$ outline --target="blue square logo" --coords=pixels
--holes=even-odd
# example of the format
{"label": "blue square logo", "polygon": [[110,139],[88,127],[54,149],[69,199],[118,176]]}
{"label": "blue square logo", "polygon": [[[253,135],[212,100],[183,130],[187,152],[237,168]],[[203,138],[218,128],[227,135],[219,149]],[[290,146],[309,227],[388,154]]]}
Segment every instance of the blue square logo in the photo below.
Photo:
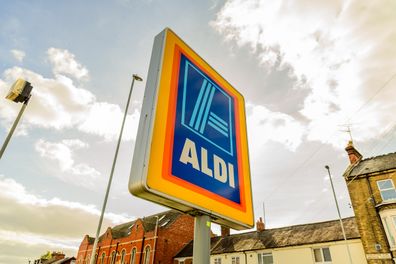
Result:
{"label": "blue square logo", "polygon": [[[183,84],[182,121],[182,125],[189,129],[214,146],[233,156],[232,127],[232,123],[231,114],[233,110],[232,98],[215,84],[211,79],[206,76],[187,60],[184,67]],[[193,89],[188,89],[188,87],[193,87]]]}
{"label": "blue square logo", "polygon": [[172,159],[172,175],[204,189],[227,200],[240,204],[240,193],[238,177],[238,161],[236,153],[235,120],[235,105],[234,98],[201,69],[181,53],[177,90],[175,123]]}

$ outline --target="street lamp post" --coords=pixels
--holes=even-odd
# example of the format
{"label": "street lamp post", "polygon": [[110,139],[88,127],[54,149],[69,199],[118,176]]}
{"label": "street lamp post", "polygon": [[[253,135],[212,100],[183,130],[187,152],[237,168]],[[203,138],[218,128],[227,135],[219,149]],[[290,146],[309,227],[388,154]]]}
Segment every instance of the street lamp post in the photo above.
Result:
{"label": "street lamp post", "polygon": [[351,264],[353,263],[350,251],[348,242],[345,231],[341,215],[339,207],[337,198],[334,187],[331,174],[330,172],[330,168],[327,164],[325,167],[325,168],[328,172],[329,179],[330,181],[334,199],[335,201],[336,207],[338,214],[341,228],[343,236],[346,246],[349,259],[349,263]]}
{"label": "street lamp post", "polygon": [[31,96],[31,91],[33,87],[32,87],[30,83],[22,79],[18,79],[12,86],[7,95],[5,98],[17,103],[22,102],[23,104],[20,111],[11,128],[4,142],[0,151],[0,160],[10,140],[19,121],[21,117],[27,106],[29,100]]}
{"label": "street lamp post", "polygon": [[97,229],[94,243],[91,254],[90,264],[95,264],[96,258],[96,250],[99,238],[99,235],[103,220],[108,198],[114,172],[116,162],[120,145],[124,126],[131,97],[132,91],[133,91],[134,81],[143,81],[143,79],[136,74],[133,74],[133,77],[130,89],[126,106],[124,114],[120,132],[116,149],[112,165],[110,176],[108,182],[105,196],[103,204],[99,221]]}

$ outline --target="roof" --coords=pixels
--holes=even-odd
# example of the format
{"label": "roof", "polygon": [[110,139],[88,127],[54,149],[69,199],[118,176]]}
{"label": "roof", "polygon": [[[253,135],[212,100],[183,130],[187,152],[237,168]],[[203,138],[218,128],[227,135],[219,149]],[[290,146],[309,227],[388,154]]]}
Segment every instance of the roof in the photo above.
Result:
{"label": "roof", "polygon": [[77,260],[76,259],[75,257],[66,257],[66,258],[55,261],[56,262],[51,262],[51,264],[58,264],[69,263],[73,260]]}
{"label": "roof", "polygon": [[[153,215],[140,219],[143,222],[143,227],[145,232],[154,231],[156,226],[157,220],[158,218],[158,228],[165,228],[173,223],[182,213],[175,210],[170,210],[168,211],[162,212],[158,214]],[[139,219],[135,220],[115,226],[111,229],[112,238],[115,239],[126,237],[130,235],[131,229],[136,223]],[[94,238],[88,237],[89,244],[94,244]],[[104,238],[104,234],[99,237],[100,242]]]}
{"label": "roof", "polygon": [[[190,257],[192,256],[193,248],[193,240],[185,246],[185,247],[181,249],[177,255],[176,254],[175,258],[184,257]],[[222,238],[223,237],[217,236],[215,237],[211,237],[211,250]]]}
{"label": "roof", "polygon": [[[330,221],[292,226],[288,227],[269,229],[260,232],[256,231],[232,235],[224,237],[216,237],[211,239],[211,254],[221,254],[226,253],[248,251],[275,248],[330,242],[343,240],[342,232],[339,220]],[[354,217],[353,217],[343,219],[344,228],[348,239],[361,238]],[[188,257],[192,256],[193,240],[175,256],[176,258],[181,257]]]}
{"label": "roof", "polygon": [[364,159],[360,161],[352,168],[351,168],[349,172],[347,172],[347,176],[356,176],[365,174],[369,174],[371,173],[384,171],[392,169],[396,169],[396,153],[391,153],[383,155],[382,155],[365,159]]}

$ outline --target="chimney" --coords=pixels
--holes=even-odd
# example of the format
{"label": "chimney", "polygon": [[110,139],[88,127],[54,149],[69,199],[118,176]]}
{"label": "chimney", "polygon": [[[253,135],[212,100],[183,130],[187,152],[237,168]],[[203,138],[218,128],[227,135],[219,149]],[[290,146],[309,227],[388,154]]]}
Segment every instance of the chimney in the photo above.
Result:
{"label": "chimney", "polygon": [[344,149],[347,151],[350,162],[350,164],[354,164],[362,159],[362,155],[357,151],[353,145],[353,142],[351,141],[349,141],[347,147]]}
{"label": "chimney", "polygon": [[229,236],[230,234],[230,229],[229,227],[221,226],[221,236],[224,237]]}
{"label": "chimney", "polygon": [[52,255],[52,259],[57,260],[63,259],[65,258],[65,254],[62,252],[53,252]]}
{"label": "chimney", "polygon": [[256,227],[257,231],[258,231],[260,232],[265,230],[265,225],[262,219],[262,217],[260,217],[258,221],[256,223]]}

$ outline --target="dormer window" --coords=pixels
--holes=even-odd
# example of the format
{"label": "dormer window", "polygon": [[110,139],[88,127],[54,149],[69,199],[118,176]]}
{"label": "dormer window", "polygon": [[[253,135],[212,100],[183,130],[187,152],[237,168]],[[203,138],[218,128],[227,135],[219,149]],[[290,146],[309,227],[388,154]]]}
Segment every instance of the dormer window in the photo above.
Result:
{"label": "dormer window", "polygon": [[383,201],[392,200],[396,200],[396,191],[392,180],[390,179],[386,179],[388,180],[383,180],[377,181],[377,184],[380,191],[381,196]]}

